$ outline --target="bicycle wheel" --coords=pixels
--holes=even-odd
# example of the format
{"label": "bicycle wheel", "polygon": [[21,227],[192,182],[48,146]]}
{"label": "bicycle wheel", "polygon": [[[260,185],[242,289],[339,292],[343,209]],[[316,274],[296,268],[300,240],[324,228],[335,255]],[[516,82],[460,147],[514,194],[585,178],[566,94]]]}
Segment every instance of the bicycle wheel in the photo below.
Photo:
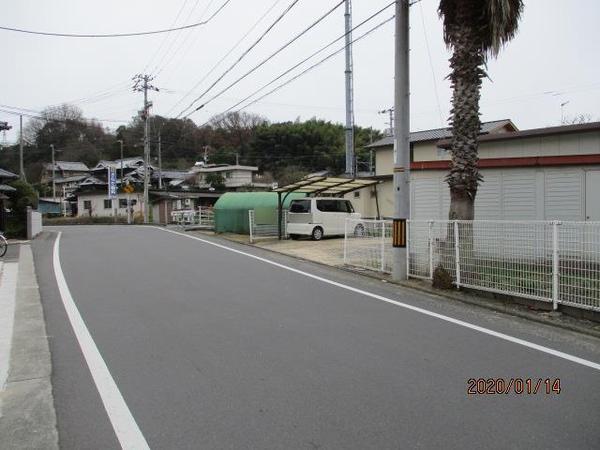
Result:
{"label": "bicycle wheel", "polygon": [[0,257],[2,257],[4,256],[6,252],[8,247],[8,243],[4,236],[0,235]]}

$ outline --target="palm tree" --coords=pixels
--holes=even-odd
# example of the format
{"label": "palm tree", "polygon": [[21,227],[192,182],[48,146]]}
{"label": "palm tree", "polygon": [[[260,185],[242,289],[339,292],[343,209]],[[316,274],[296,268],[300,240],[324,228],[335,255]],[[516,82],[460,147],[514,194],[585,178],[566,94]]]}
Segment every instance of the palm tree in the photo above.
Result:
{"label": "palm tree", "polygon": [[450,121],[452,129],[451,150],[452,159],[450,171],[446,179],[449,185],[451,197],[449,219],[474,220],[474,204],[478,186],[482,179],[478,166],[478,139],[481,123],[479,117],[479,103],[482,78],[486,76],[485,66],[488,58],[497,56],[501,48],[515,36],[523,9],[523,0],[441,0],[437,10],[444,23],[444,39],[447,46],[454,51],[450,59],[451,72],[449,76],[453,91],[451,117]]}

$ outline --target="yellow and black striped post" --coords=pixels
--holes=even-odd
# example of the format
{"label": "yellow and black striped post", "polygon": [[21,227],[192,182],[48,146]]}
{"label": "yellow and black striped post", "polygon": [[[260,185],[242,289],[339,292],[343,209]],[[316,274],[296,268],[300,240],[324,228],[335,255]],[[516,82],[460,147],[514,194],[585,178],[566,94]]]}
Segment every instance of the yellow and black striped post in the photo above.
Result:
{"label": "yellow and black striped post", "polygon": [[392,235],[393,247],[400,248],[406,248],[407,244],[407,223],[406,219],[393,219],[393,226]]}

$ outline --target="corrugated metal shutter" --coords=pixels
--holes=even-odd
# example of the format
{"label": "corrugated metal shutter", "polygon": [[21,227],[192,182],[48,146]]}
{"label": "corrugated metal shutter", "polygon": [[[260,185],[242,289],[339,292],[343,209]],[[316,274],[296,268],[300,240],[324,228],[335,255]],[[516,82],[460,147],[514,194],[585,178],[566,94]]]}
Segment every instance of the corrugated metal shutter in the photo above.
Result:
{"label": "corrugated metal shutter", "polygon": [[413,195],[412,198],[412,219],[419,220],[440,219],[439,215],[440,205],[440,198],[439,179],[434,172],[423,172],[413,177],[412,182]]}
{"label": "corrugated metal shutter", "polygon": [[582,170],[578,169],[561,169],[559,170],[547,170],[545,173],[545,192],[544,207],[546,220],[584,220],[583,201],[584,197],[583,192],[584,175]]}
{"label": "corrugated metal shutter", "polygon": [[502,202],[503,220],[536,220],[536,174],[534,170],[505,170],[502,175]]}
{"label": "corrugated metal shutter", "polygon": [[487,171],[482,171],[484,179],[478,190],[475,203],[475,220],[502,220],[501,184],[501,171],[497,170],[489,170]]}

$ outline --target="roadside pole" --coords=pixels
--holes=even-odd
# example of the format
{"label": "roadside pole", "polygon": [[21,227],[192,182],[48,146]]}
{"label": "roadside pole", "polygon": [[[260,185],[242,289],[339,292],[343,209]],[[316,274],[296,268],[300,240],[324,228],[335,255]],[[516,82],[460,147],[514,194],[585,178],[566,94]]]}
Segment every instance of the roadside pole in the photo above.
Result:
{"label": "roadside pole", "polygon": [[23,154],[23,117],[24,116],[20,115],[20,127],[19,148],[19,154],[20,172],[20,176],[21,180],[26,180],[24,169]]}
{"label": "roadside pole", "polygon": [[409,110],[409,0],[397,0],[395,7],[395,68],[394,109],[395,113],[394,130],[394,171],[393,175],[394,197],[393,261],[392,272],[393,281],[407,280],[407,244],[406,240],[408,227],[407,220],[410,214],[410,148],[409,135],[410,131]]}

